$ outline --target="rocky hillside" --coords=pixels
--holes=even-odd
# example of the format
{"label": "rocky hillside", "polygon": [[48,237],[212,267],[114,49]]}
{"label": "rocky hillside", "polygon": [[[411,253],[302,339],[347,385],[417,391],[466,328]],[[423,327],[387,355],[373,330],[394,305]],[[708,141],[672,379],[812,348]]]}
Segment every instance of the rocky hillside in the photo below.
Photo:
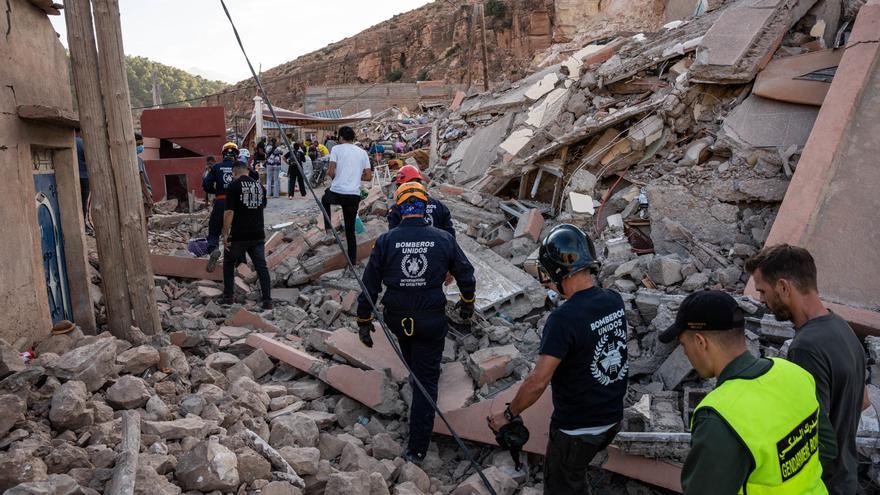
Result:
{"label": "rocky hillside", "polygon": [[[263,76],[270,96],[275,104],[289,109],[302,106],[302,97],[305,86],[436,79],[456,83],[466,83],[468,60],[472,56],[474,81],[482,81],[480,58],[479,32],[471,29],[475,21],[479,28],[479,15],[473,16],[473,3],[469,0],[438,0],[423,7],[399,15],[348,38],[264,72]],[[487,39],[490,80],[516,80],[525,75],[532,56],[551,45],[553,38],[555,0],[496,0],[486,2]],[[228,115],[249,115],[254,94],[253,84],[249,80],[240,82],[218,102],[226,107]]]}

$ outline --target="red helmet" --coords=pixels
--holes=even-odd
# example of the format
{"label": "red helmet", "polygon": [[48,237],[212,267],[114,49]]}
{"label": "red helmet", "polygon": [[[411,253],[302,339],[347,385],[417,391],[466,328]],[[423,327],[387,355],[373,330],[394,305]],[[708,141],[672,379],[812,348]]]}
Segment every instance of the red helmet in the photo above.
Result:
{"label": "red helmet", "polygon": [[403,184],[408,182],[417,181],[424,181],[424,178],[417,167],[411,165],[407,165],[400,168],[397,173],[394,181],[398,184]]}

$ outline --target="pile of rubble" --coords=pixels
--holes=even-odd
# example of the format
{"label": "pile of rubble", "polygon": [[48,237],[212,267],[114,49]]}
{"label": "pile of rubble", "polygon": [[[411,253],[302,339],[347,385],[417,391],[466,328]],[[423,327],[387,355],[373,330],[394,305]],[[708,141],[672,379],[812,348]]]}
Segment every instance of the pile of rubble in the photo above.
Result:
{"label": "pile of rubble", "polygon": [[659,32],[580,39],[581,44],[556,45],[536,59],[547,65],[520,81],[504,84],[488,93],[459,97],[439,122],[438,161],[430,172],[435,180],[502,199],[494,212],[503,219],[484,243],[519,265],[529,245],[492,245],[497,237],[508,242],[541,221],[535,209],[547,220],[544,231],[557,222],[572,222],[591,232],[608,261],[601,277],[604,284],[632,294],[637,288],[673,287],[687,292],[710,286],[741,292],[747,277],[742,271],[743,260],[763,245],[824,97],[843,49],[825,48],[839,45],[846,35],[837,31],[840,8],[832,9],[834,2],[781,1],[752,6],[750,2],[702,2],[699,17],[667,23]]}
{"label": "pile of rubble", "polygon": [[[467,325],[450,312],[451,329],[444,349],[438,406],[469,445],[499,495],[541,493],[540,461],[517,471],[509,454],[498,449],[484,420],[491,405],[508,401],[534,366],[543,325],[556,299],[529,274],[541,237],[557,223],[572,222],[592,234],[603,261],[599,282],[622,293],[628,322],[629,386],[623,430],[607,453],[596,457],[591,483],[603,493],[648,494],[679,490],[678,469],[688,450],[690,413],[714,384],[697,377],[680,347],[659,343],[656,332],[670,325],[685,293],[712,286],[741,294],[746,278],[742,265],[765,241],[832,74],[826,70],[841,39],[833,2],[782,0],[775,2],[700,2],[699,17],[667,24],[660,32],[590,39],[550,47],[534,74],[485,94],[457,95],[449,110],[421,120],[391,108],[360,129],[368,139],[392,144],[395,133],[404,136],[413,151],[410,156],[434,180],[431,192],[451,208],[460,244],[477,271],[477,317]],[[107,334],[87,337],[71,325],[60,325],[23,360],[19,346],[0,342],[0,491],[12,494],[110,493],[133,482],[135,493],[350,494],[487,493],[452,440],[437,435],[421,468],[400,458],[407,433],[406,413],[413,393],[405,368],[380,330],[371,350],[360,345],[352,316],[359,290],[337,245],[327,243],[317,205],[302,209],[285,223],[271,226],[266,246],[276,308],[258,314],[256,275],[246,264],[236,268],[236,306],[219,307],[222,275],[186,253],[186,241],[204,233],[208,211],[164,204],[149,222],[156,295],[166,335],[124,341]],[[754,355],[784,356],[795,330],[765,313],[750,297],[737,298],[747,317],[748,344]],[[388,189],[375,185],[360,206],[363,231],[358,234],[358,270],[386,226]],[[878,483],[880,416],[869,407],[858,429],[865,483]],[[533,435],[524,451],[543,454],[550,406],[549,392],[523,415]],[[879,369],[868,386],[871,403],[880,406]],[[871,364],[880,361],[880,339],[867,338]],[[454,284],[446,290],[451,302],[458,298]],[[341,226],[341,212],[333,213],[332,225]],[[450,433],[438,421],[435,432]]]}

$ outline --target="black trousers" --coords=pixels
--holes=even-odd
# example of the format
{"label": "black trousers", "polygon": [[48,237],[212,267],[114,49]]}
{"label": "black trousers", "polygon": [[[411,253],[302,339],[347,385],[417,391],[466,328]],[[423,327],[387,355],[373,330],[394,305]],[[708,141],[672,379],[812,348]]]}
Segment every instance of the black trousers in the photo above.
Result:
{"label": "black trousers", "polygon": [[[438,311],[432,314],[410,317],[406,314],[385,312],[385,321],[397,338],[405,360],[415,376],[421,382],[431,399],[436,404],[443,351],[448,327],[445,312]],[[408,451],[423,455],[427,452],[434,423],[435,411],[425,396],[410,378],[413,394],[409,418],[409,430]]]}
{"label": "black trousers", "polygon": [[256,240],[254,241],[232,241],[225,252],[223,260],[223,268],[224,296],[230,297],[234,296],[234,285],[235,269],[238,264],[246,262],[245,255],[249,256],[258,275],[262,298],[263,301],[271,301],[271,281],[266,261],[264,240]]}
{"label": "black trousers", "polygon": [[288,179],[289,177],[288,186],[288,196],[293,197],[295,190],[295,185],[298,183],[300,191],[302,196],[305,197],[307,193],[305,187],[304,178],[299,169],[295,163],[290,163],[288,169]]}
{"label": "black trousers", "polygon": [[88,202],[90,193],[89,178],[80,178],[81,194],[81,206],[85,225],[89,225],[89,202]]}
{"label": "black trousers", "polygon": [[210,252],[218,248],[223,225],[223,218],[225,210],[225,199],[214,199],[211,213],[209,218],[207,242],[207,250]]}
{"label": "black trousers", "polygon": [[[347,195],[339,194],[327,189],[324,194],[321,201],[324,208],[330,215],[331,205],[338,205],[342,207],[345,235],[347,243],[347,254],[353,265],[357,262],[357,245],[355,229],[355,221],[357,216],[360,199],[360,195]],[[331,219],[325,217],[325,231],[330,232],[332,225]]]}
{"label": "black trousers", "polygon": [[573,436],[562,432],[557,428],[551,426],[544,464],[544,493],[555,495],[582,495],[587,493],[586,480],[586,471],[591,461],[596,454],[607,447],[620,430],[621,426],[617,425],[600,435],[587,435]]}

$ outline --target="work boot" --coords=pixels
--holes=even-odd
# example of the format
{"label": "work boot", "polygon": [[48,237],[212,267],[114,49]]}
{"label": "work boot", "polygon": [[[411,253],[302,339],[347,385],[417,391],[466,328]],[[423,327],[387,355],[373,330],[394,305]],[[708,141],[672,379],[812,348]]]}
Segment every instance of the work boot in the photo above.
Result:
{"label": "work boot", "polygon": [[229,296],[225,295],[222,295],[220,299],[219,304],[224,306],[228,306],[234,304],[234,297],[230,295]]}
{"label": "work boot", "polygon": [[274,308],[274,304],[271,300],[267,300],[262,302],[262,309],[265,310],[270,310]]}
{"label": "work boot", "polygon": [[206,267],[206,271],[210,273],[214,271],[218,260],[220,256],[220,251],[217,247],[210,254]]}
{"label": "work boot", "polygon": [[421,466],[421,465],[424,460],[425,454],[421,454],[417,453],[407,450],[403,456],[404,462],[409,462],[417,466]]}

